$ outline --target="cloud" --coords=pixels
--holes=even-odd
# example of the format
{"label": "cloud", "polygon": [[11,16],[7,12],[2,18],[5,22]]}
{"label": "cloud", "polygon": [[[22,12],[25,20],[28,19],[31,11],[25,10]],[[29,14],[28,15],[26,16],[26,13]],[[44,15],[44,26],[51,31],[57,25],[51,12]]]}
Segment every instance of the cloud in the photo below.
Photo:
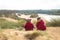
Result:
{"label": "cloud", "polygon": [[16,9],[21,10],[25,9],[23,10],[28,9],[55,9],[59,7],[60,7],[59,4],[60,6],[60,0],[0,0],[0,9]]}

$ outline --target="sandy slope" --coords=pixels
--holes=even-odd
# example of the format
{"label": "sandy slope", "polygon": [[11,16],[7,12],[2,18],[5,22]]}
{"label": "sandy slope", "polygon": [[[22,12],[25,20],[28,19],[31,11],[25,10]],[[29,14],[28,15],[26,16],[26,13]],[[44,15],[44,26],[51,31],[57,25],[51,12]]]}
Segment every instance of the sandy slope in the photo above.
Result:
{"label": "sandy slope", "polygon": [[17,20],[10,18],[4,17],[0,17],[0,18],[4,19],[8,21],[17,22]]}
{"label": "sandy slope", "polygon": [[[1,31],[0,32],[0,40],[1,40],[3,39],[2,35],[3,34],[5,34],[3,36],[7,36],[4,38],[7,38],[9,40],[27,40],[27,37],[26,39],[24,35],[35,32],[37,30],[31,31],[22,31],[11,29],[5,29]],[[46,31],[44,31],[40,32],[45,34],[42,36],[41,35],[38,37],[34,39],[37,40],[60,40],[60,27],[48,27]],[[2,34],[1,34],[1,33],[2,33]]]}

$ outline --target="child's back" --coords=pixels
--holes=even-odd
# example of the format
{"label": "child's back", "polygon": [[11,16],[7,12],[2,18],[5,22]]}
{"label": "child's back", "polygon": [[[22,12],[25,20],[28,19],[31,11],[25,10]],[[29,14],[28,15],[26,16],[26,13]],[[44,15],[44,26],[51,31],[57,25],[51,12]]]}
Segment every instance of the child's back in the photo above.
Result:
{"label": "child's back", "polygon": [[46,25],[45,27],[44,22],[41,18],[37,18],[37,21],[36,26],[37,30],[46,30]]}
{"label": "child's back", "polygon": [[25,25],[24,26],[24,27],[26,31],[31,30],[33,30],[34,26],[31,22],[32,21],[27,21]]}
{"label": "child's back", "polygon": [[44,21],[42,19],[39,23],[38,21],[36,25],[37,29],[38,30],[46,30],[46,26],[44,25]]}

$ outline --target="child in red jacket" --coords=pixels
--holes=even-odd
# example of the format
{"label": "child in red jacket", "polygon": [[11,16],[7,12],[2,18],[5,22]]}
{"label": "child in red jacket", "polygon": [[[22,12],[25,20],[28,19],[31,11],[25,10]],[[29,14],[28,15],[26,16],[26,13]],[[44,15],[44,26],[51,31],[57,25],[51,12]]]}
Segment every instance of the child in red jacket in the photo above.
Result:
{"label": "child in red jacket", "polygon": [[26,21],[26,25],[25,23],[24,27],[26,31],[33,30],[34,26],[31,22],[31,19],[27,19]]}
{"label": "child in red jacket", "polygon": [[44,30],[42,31],[46,30],[46,25],[45,27],[44,22],[40,17],[36,19],[38,20],[37,21],[36,26],[37,30]]}

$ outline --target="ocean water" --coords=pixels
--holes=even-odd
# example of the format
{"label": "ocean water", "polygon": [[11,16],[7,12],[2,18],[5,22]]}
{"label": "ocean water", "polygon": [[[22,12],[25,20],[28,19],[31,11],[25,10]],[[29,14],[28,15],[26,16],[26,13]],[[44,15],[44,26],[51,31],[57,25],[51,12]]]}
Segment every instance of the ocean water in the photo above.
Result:
{"label": "ocean water", "polygon": [[47,19],[45,20],[50,21],[52,18],[57,19],[55,18],[60,18],[60,15],[53,15],[43,14],[39,14],[37,15],[43,19]]}
{"label": "ocean water", "polygon": [[[42,14],[38,14],[39,18],[40,16],[41,18],[46,20],[49,21],[53,18],[56,18],[54,19],[59,18],[60,20],[60,15],[54,15]],[[30,18],[31,15],[20,14],[22,15],[20,16],[17,14],[16,14],[18,17],[28,19],[28,18],[32,19],[34,18]],[[35,17],[35,19],[36,19],[36,18]]]}

